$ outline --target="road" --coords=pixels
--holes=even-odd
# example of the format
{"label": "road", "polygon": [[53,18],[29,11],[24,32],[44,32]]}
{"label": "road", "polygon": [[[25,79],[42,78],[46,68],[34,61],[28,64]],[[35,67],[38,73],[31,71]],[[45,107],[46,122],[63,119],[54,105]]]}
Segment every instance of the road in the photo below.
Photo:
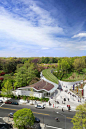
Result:
{"label": "road", "polygon": [[[49,108],[46,107],[45,109],[37,109],[32,105],[15,105],[5,104],[1,106],[0,109],[0,117],[4,117],[8,116],[8,113],[13,112],[15,112],[20,109],[25,108],[30,108],[33,112],[34,116],[38,117],[41,121],[41,123],[43,123],[49,126],[53,126],[54,129],[56,127],[61,128],[65,128],[65,117],[63,117],[61,114],[64,114],[62,115],[66,115],[66,129],[71,129],[72,126],[73,128],[73,123],[72,125],[71,120],[75,114],[75,112],[70,112],[66,111],[62,112],[61,110]],[[60,121],[58,122],[55,121],[55,119],[58,115]],[[47,129],[52,129],[51,127],[47,127]],[[59,114],[55,113],[57,112],[62,113],[60,114]]]}

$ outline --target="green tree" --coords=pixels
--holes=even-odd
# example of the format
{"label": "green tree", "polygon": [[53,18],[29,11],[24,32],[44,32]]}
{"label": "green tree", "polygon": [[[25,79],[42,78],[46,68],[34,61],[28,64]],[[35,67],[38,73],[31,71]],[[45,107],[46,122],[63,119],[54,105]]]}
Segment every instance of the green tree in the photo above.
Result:
{"label": "green tree", "polygon": [[58,61],[58,64],[57,73],[56,73],[58,78],[60,79],[64,78],[62,77],[67,74],[69,69],[70,69],[71,65],[70,66],[70,62],[68,58],[64,58],[66,59],[62,59]]}
{"label": "green tree", "polygon": [[36,72],[34,68],[34,64],[32,63],[26,62],[22,67],[18,68],[16,73],[15,74],[15,81],[14,86],[16,90],[16,87],[19,87],[29,85],[29,83],[30,83],[32,79],[36,77]]}
{"label": "green tree", "polygon": [[17,128],[18,126],[18,129],[26,129],[24,128],[29,126],[30,127],[34,125],[34,122],[35,118],[31,110],[32,109],[24,108],[22,109],[21,109],[15,112],[13,116],[14,124]]}
{"label": "green tree", "polygon": [[86,129],[86,103],[81,105],[80,105],[76,107],[76,113],[74,117],[73,117],[71,122],[72,122],[74,126],[73,125],[73,129]]}
{"label": "green tree", "polygon": [[4,84],[4,85],[1,90],[1,95],[6,96],[13,94],[12,93],[12,88],[13,90],[12,84],[8,79]]}
{"label": "green tree", "polygon": [[85,59],[83,58],[76,58],[74,61],[73,65],[75,70],[79,73],[80,73],[85,66]]}

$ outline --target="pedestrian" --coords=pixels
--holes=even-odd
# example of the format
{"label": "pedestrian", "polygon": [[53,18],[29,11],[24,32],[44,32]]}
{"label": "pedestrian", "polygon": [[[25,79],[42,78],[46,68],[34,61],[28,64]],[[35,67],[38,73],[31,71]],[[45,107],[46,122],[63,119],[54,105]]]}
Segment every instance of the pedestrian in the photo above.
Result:
{"label": "pedestrian", "polygon": [[64,111],[62,107],[62,112],[64,112]]}
{"label": "pedestrian", "polygon": [[69,97],[68,100],[69,102]]}

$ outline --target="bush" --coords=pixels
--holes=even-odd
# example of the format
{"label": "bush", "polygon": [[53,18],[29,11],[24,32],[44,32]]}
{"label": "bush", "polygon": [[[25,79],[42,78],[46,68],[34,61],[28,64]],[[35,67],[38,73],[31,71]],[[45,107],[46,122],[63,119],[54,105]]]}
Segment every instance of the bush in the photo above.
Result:
{"label": "bush", "polygon": [[27,96],[23,96],[23,100],[26,100],[27,98]]}
{"label": "bush", "polygon": [[17,99],[17,96],[15,96],[15,99]]}

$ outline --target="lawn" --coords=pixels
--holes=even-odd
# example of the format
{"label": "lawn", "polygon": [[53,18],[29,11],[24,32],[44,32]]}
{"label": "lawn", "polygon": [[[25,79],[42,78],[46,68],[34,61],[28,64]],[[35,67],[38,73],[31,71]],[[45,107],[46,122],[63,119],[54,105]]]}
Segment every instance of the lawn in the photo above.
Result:
{"label": "lawn", "polygon": [[86,78],[86,69],[83,69],[83,70],[80,74],[76,72],[72,72],[72,73],[68,75],[68,78],[62,78],[62,81],[75,82],[73,81],[85,80]]}
{"label": "lawn", "polygon": [[58,80],[51,72],[52,69],[50,68],[51,69],[46,69],[42,71],[43,76],[47,79],[57,84],[58,84]]}

